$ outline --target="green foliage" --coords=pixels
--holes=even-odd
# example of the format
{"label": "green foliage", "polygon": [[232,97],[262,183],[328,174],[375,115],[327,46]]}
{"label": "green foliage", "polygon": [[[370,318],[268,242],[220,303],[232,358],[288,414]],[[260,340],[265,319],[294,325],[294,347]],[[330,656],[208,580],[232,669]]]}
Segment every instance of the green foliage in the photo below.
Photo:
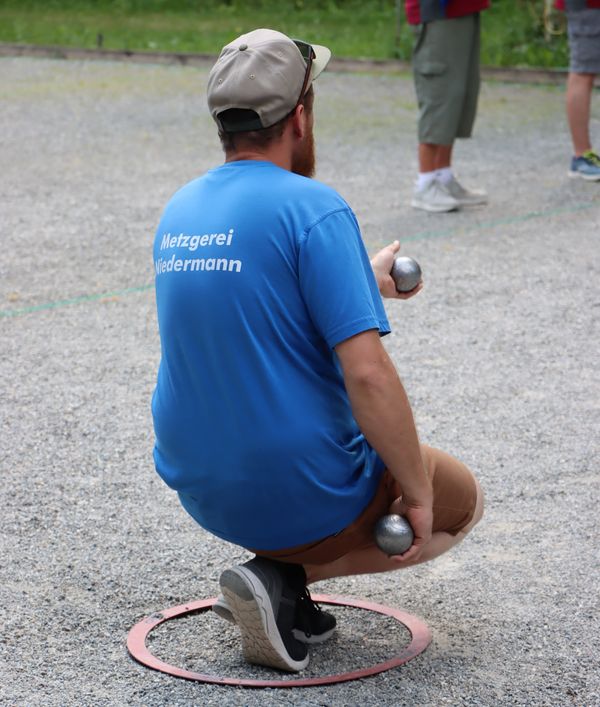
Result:
{"label": "green foliage", "polygon": [[355,11],[365,7],[370,11],[394,11],[396,0],[222,0],[0,0],[0,7],[12,7],[27,10],[43,8],[64,11],[90,11],[113,12],[124,14],[150,14],[158,12],[179,13],[203,13],[227,8],[236,13],[263,11],[274,13],[300,12],[304,11],[324,13]]}
{"label": "green foliage", "polygon": [[492,4],[491,8],[482,14],[482,63],[491,66],[513,66],[566,67],[568,63],[568,50],[565,31],[564,16],[560,13],[554,13],[546,18],[544,11],[545,4],[543,0],[500,0]]}
{"label": "green foliage", "polygon": [[[403,13],[397,14],[398,0],[0,0],[0,41],[7,42],[92,47],[99,44],[108,49],[150,50],[184,52],[217,53],[226,42],[240,33],[262,26],[274,27],[290,35],[325,44],[339,57],[383,59],[396,58],[408,61],[411,55],[414,34]],[[493,0],[492,8],[482,13],[482,63],[486,65],[564,67],[569,63],[565,34],[549,35],[544,26],[544,0]]]}

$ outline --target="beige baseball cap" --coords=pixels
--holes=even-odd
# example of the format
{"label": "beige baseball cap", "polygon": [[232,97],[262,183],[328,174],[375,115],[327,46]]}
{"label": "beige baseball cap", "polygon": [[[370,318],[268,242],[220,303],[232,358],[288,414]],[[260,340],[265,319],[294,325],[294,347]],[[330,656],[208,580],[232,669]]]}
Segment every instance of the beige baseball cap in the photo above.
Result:
{"label": "beige baseball cap", "polygon": [[222,129],[228,132],[237,132],[262,129],[271,126],[292,112],[312,83],[325,68],[331,57],[331,51],[326,47],[292,39],[278,31],[267,29],[257,29],[239,37],[224,47],[208,77],[207,96],[209,109],[213,118]]}

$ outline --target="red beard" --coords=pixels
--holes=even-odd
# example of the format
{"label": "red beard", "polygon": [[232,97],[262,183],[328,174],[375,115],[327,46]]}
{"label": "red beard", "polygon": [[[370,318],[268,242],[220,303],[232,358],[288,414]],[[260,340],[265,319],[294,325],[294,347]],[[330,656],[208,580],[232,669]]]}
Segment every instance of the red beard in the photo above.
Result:
{"label": "red beard", "polygon": [[301,144],[298,149],[298,152],[293,155],[292,160],[291,171],[302,176],[310,178],[314,177],[316,164],[314,137],[312,127],[306,134]]}

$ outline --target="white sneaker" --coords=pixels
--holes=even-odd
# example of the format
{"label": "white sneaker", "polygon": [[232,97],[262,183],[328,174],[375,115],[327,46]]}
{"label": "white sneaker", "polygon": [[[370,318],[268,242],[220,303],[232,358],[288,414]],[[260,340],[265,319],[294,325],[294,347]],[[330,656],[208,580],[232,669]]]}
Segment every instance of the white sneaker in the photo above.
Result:
{"label": "white sneaker", "polygon": [[438,179],[434,179],[423,188],[415,191],[411,203],[414,208],[421,209],[430,212],[449,212],[458,209],[460,205],[459,201],[451,195],[445,186]]}
{"label": "white sneaker", "polygon": [[482,190],[469,190],[462,186],[453,175],[449,182],[444,185],[449,193],[454,197],[460,206],[473,206],[486,204],[488,201],[488,197],[486,192]]}

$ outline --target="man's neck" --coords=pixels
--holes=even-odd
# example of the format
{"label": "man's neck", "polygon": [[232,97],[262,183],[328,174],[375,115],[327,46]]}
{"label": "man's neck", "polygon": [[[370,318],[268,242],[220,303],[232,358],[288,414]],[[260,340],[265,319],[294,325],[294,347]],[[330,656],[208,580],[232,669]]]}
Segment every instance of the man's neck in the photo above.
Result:
{"label": "man's neck", "polygon": [[292,160],[291,150],[285,148],[284,144],[278,142],[263,150],[258,150],[250,148],[235,150],[227,153],[225,161],[227,163],[237,161],[268,161],[291,172]]}

